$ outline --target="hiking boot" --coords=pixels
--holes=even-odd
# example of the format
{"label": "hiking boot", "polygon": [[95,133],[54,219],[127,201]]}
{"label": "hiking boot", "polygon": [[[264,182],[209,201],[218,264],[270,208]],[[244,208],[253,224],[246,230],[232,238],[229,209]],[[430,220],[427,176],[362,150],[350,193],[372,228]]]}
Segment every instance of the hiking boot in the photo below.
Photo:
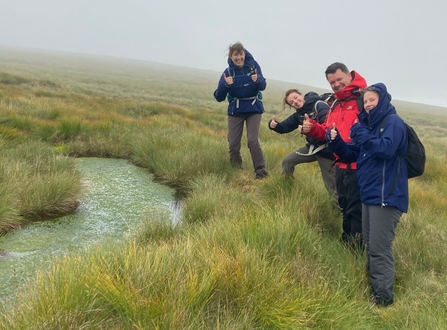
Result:
{"label": "hiking boot", "polygon": [[391,305],[394,303],[394,299],[393,298],[389,299],[382,298],[376,295],[372,295],[372,297],[371,298],[374,304],[380,307],[386,307]]}
{"label": "hiking boot", "polygon": [[255,174],[255,179],[260,180],[266,178],[268,176],[268,172],[265,170],[263,171]]}

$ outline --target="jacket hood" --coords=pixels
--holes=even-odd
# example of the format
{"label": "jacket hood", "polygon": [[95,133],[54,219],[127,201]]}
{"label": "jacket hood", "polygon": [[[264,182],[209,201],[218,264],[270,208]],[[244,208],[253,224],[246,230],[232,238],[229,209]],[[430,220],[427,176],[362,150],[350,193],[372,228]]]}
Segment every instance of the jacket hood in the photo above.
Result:
{"label": "jacket hood", "polygon": [[314,103],[319,100],[321,100],[321,96],[315,92],[308,92],[304,97],[305,101],[305,105],[311,103],[313,104]]}
{"label": "jacket hood", "polygon": [[366,88],[367,86],[366,80],[359,74],[355,71],[351,71],[350,75],[351,73],[352,80],[350,84],[340,91],[339,91],[333,94],[336,99],[343,100],[350,99],[358,97],[360,94],[362,89]]}
{"label": "jacket hood", "polygon": [[[244,48],[245,54],[244,68],[246,66],[253,66],[255,61],[253,56],[252,55],[248,50]],[[230,68],[237,68],[235,64],[233,62],[231,58],[229,56],[227,61]]]}
{"label": "jacket hood", "polygon": [[392,97],[388,92],[386,86],[382,83],[378,83],[372,85],[368,87],[375,91],[379,94],[379,100],[377,106],[371,110],[368,115],[362,104],[359,116],[359,121],[363,124],[365,124],[369,129],[376,128],[388,115],[397,113],[395,109],[391,102]]}
{"label": "jacket hood", "polygon": [[298,109],[296,109],[297,112],[304,113],[309,113],[313,111],[314,109],[314,103],[319,100],[321,100],[321,99],[320,95],[315,92],[309,92],[305,94],[304,97],[305,102],[302,108]]}

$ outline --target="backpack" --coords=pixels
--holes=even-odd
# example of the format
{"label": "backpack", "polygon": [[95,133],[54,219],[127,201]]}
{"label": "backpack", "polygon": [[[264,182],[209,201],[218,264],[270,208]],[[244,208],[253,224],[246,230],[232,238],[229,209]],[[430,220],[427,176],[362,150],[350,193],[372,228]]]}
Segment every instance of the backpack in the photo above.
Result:
{"label": "backpack", "polygon": [[408,149],[407,154],[403,157],[408,169],[408,178],[420,176],[424,173],[425,168],[425,164],[426,158],[424,145],[423,145],[418,136],[412,127],[404,122],[407,129],[408,139]]}
{"label": "backpack", "polygon": [[[242,77],[249,76],[255,73],[255,67],[251,66],[249,68],[249,73],[241,75],[236,75],[234,70],[231,70],[230,67],[227,68],[229,75],[233,77],[233,78],[238,77]],[[259,90],[256,97],[248,98],[251,99],[255,99],[262,100],[262,96],[263,97],[261,90],[260,92]],[[227,99],[229,103],[230,103],[236,99],[238,99],[233,97],[228,93],[227,95]]]}
{"label": "backpack", "polygon": [[[406,164],[408,172],[408,178],[420,176],[424,173],[425,167],[426,157],[425,152],[425,148],[414,129],[411,126],[404,122],[407,131],[408,143],[408,149],[406,155],[398,155],[403,158]],[[382,133],[385,122],[388,116],[382,121],[380,129],[380,133]]]}
{"label": "backpack", "polygon": [[[325,102],[333,109],[339,100],[334,98],[334,93],[330,92],[320,94],[320,98]],[[353,91],[354,97],[350,98],[352,99],[356,99],[357,106],[360,112],[363,106],[363,103],[362,90],[360,89]]]}
{"label": "backpack", "polygon": [[321,100],[325,102],[331,107],[335,99],[334,97],[334,93],[333,93],[327,92],[329,93],[324,93],[320,95]]}
{"label": "backpack", "polygon": [[250,76],[255,73],[255,68],[254,66],[250,66],[249,68],[249,72],[245,74],[240,75],[236,75],[234,69],[230,69],[230,67],[227,68],[229,75],[233,77],[233,78],[237,77],[241,77]]}
{"label": "backpack", "polygon": [[[311,112],[308,111],[306,112],[309,116],[311,118],[317,121],[318,121],[318,109],[317,107],[319,103],[324,103],[328,105],[330,107],[334,100],[333,93],[326,93],[319,95],[319,99],[313,103],[313,111]],[[300,119],[304,120],[304,115],[299,117],[302,118]]]}
{"label": "backpack", "polygon": [[[320,95],[320,99],[314,102],[313,107],[313,112],[311,113],[307,113],[309,116],[318,122],[318,111],[317,107],[319,103],[324,103],[330,106],[331,105],[327,103],[334,100],[333,95],[333,93],[327,93]],[[300,153],[299,151],[295,151],[295,153],[300,155],[303,156],[309,156],[313,155],[327,147],[326,143],[322,143],[321,145],[316,145],[309,143],[309,150],[307,154]]]}

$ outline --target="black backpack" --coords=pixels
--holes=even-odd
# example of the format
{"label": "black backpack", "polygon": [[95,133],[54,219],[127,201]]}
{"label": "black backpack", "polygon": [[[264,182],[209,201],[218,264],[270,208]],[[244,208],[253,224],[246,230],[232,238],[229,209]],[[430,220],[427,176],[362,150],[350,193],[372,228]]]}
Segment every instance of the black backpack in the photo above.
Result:
{"label": "black backpack", "polygon": [[334,101],[335,101],[334,94],[335,93],[327,92],[329,93],[324,93],[320,95],[321,100],[325,102],[331,107]]}
{"label": "black backpack", "polygon": [[[325,102],[333,109],[339,100],[335,98],[334,93],[330,92],[320,94],[320,98]],[[356,99],[357,106],[360,112],[361,108],[362,110],[363,104],[362,89],[358,89],[353,91],[353,97],[346,100]]]}
{"label": "black backpack", "polygon": [[[414,129],[411,126],[404,122],[404,124],[407,130],[408,142],[408,149],[406,155],[400,155],[404,160],[406,164],[408,172],[408,178],[420,176],[424,173],[425,167],[426,157],[425,152],[425,148]],[[382,121],[380,129],[380,133],[382,133],[384,127],[385,121],[388,117],[388,116]]]}
{"label": "black backpack", "polygon": [[408,169],[408,178],[420,176],[424,173],[426,157],[425,153],[425,149],[423,145],[418,136],[412,127],[404,122],[407,129],[408,139],[408,150],[407,154],[403,157]]}

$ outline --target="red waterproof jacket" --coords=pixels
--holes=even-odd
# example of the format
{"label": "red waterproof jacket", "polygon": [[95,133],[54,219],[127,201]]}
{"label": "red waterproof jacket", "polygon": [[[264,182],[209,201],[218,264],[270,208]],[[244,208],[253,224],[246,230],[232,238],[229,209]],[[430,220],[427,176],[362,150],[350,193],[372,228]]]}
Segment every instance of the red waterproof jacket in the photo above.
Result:
{"label": "red waterproof jacket", "polygon": [[[314,120],[310,119],[313,125],[309,133],[306,135],[319,140],[325,140],[326,132],[332,128],[334,122],[342,139],[347,143],[351,141],[350,134],[350,128],[358,118],[359,111],[357,103],[357,99],[361,94],[361,90],[367,87],[366,80],[361,75],[354,71],[351,71],[352,80],[351,84],[347,86],[342,90],[334,94],[335,101],[323,124],[320,124]],[[347,168],[348,164],[343,162],[336,154],[336,165],[343,169]],[[356,162],[350,164],[351,169],[356,169]]]}

